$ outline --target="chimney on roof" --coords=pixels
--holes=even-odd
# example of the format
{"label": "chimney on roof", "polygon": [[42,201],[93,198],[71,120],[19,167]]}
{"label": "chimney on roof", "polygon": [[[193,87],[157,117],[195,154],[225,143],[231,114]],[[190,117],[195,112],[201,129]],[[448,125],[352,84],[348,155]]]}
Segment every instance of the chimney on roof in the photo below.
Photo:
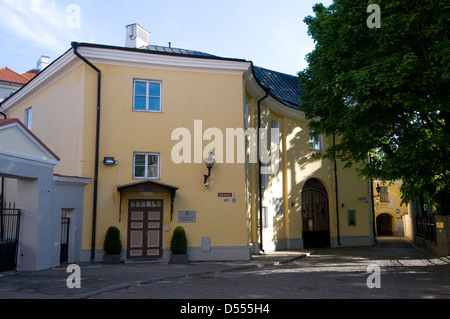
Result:
{"label": "chimney on roof", "polygon": [[40,72],[46,68],[50,63],[50,57],[42,55],[37,62],[37,66],[36,67],[38,71],[39,72]]}
{"label": "chimney on roof", "polygon": [[145,29],[138,24],[134,23],[126,26],[126,41],[125,46],[129,48],[140,48],[147,47],[150,43],[150,32]]}

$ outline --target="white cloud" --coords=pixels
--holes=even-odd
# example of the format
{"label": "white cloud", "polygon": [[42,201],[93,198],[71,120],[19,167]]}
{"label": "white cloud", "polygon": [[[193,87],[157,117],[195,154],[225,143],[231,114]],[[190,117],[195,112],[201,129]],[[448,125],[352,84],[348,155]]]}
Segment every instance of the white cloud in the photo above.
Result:
{"label": "white cloud", "polygon": [[18,38],[29,42],[54,52],[59,55],[68,48],[71,37],[71,31],[67,25],[67,17],[66,8],[57,6],[56,1],[46,0],[2,0],[0,7],[0,28],[7,33],[10,38]]}

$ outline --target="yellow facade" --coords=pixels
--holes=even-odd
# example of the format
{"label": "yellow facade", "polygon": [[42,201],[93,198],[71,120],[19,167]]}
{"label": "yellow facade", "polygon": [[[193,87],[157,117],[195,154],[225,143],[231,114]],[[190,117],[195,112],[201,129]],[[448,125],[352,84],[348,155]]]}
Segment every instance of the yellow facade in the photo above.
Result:
{"label": "yellow facade", "polygon": [[[55,169],[56,174],[91,178],[92,182],[85,186],[81,259],[88,260],[94,246],[96,260],[101,258],[104,235],[109,226],[118,226],[124,249],[123,260],[129,247],[130,218],[129,211],[132,200],[163,200],[161,258],[168,259],[171,235],[176,226],[183,226],[187,233],[190,260],[211,260],[248,259],[262,247],[265,251],[283,249],[303,249],[302,191],[308,179],[313,178],[320,181],[326,189],[328,200],[329,230],[329,245],[371,245],[373,241],[371,206],[369,193],[370,185],[365,181],[359,180],[354,169],[344,169],[341,163],[337,163],[336,171],[338,190],[336,194],[335,167],[332,161],[312,158],[319,150],[310,150],[308,123],[301,111],[293,109],[269,95],[264,101],[264,91],[254,79],[251,62],[241,60],[208,59],[152,54],[135,50],[119,50],[115,47],[80,45],[80,52],[101,71],[101,97],[97,207],[95,229],[93,233],[93,219],[97,84],[97,73],[69,50],[20,92],[1,106],[8,117],[24,120],[25,109],[32,107],[33,117],[31,130],[62,159]],[[243,163],[238,160],[239,142],[234,143],[235,158],[231,162],[227,129],[257,128],[258,104],[261,112],[261,126],[270,129],[272,119],[279,124],[279,157],[277,170],[267,176],[267,185],[262,191],[262,205],[265,209],[264,224],[262,228],[259,191],[259,164],[249,160],[250,142],[246,144],[247,157]],[[160,155],[160,178],[153,181],[178,187],[172,204],[171,193],[154,185],[152,190],[118,192],[118,186],[147,181],[133,178],[133,157],[136,152],[154,152]],[[133,84],[135,79],[158,81],[162,88],[162,112],[133,111]],[[189,162],[177,163],[173,160],[173,148],[183,142],[190,145],[191,154]],[[211,148],[216,161],[211,171],[208,189],[204,184],[204,175],[208,173],[203,159]],[[173,131],[180,128],[191,133],[189,137],[173,139]],[[188,222],[180,222],[180,214],[185,211],[195,212],[194,218]],[[104,157],[114,157],[118,164],[109,166],[102,163]],[[332,137],[323,137],[322,151],[332,144]],[[354,210],[355,224],[349,225],[349,210]],[[92,247],[92,233],[96,241]],[[269,137],[268,148],[272,144]]]}
{"label": "yellow facade", "polygon": [[[375,198],[374,203],[376,226],[376,234],[380,236],[383,235],[404,236],[413,239],[412,214],[410,204],[402,203],[401,194],[401,188],[402,184],[401,181],[388,182],[384,183],[376,179],[373,183],[373,191]],[[377,193],[377,187],[380,187],[381,192]]]}

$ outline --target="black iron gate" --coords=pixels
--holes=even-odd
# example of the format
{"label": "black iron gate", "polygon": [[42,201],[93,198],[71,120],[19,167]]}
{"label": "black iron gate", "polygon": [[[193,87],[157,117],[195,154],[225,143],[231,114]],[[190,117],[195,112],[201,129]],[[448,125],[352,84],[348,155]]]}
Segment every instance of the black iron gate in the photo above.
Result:
{"label": "black iron gate", "polygon": [[21,210],[14,207],[16,205],[11,205],[7,206],[0,203],[0,271],[11,271],[16,269],[19,233],[20,223],[20,216]]}
{"label": "black iron gate", "polygon": [[330,246],[330,237],[329,214],[328,194],[323,184],[319,180],[312,178],[307,180],[302,190],[301,197],[302,202],[301,205],[303,228],[302,234],[304,246],[304,248],[311,248],[326,247]]}
{"label": "black iron gate", "polygon": [[61,219],[61,231],[60,252],[60,263],[63,263],[68,262],[69,239],[70,219],[70,217],[67,217],[65,212],[63,211]]}

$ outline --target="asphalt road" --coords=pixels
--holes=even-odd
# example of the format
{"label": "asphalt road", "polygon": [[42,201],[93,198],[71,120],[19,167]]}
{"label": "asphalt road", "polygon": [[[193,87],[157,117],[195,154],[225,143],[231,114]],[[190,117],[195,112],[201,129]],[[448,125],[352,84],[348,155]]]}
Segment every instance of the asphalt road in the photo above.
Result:
{"label": "asphalt road", "polygon": [[253,300],[272,299],[450,299],[450,257],[436,257],[425,250],[414,246],[403,238],[393,237],[379,237],[376,245],[372,247],[351,247],[316,249],[310,251],[311,255],[288,263],[267,267],[246,269],[175,278],[134,285],[121,289],[113,290],[98,294],[90,298],[137,299],[222,299],[226,300],[237,299]]}

